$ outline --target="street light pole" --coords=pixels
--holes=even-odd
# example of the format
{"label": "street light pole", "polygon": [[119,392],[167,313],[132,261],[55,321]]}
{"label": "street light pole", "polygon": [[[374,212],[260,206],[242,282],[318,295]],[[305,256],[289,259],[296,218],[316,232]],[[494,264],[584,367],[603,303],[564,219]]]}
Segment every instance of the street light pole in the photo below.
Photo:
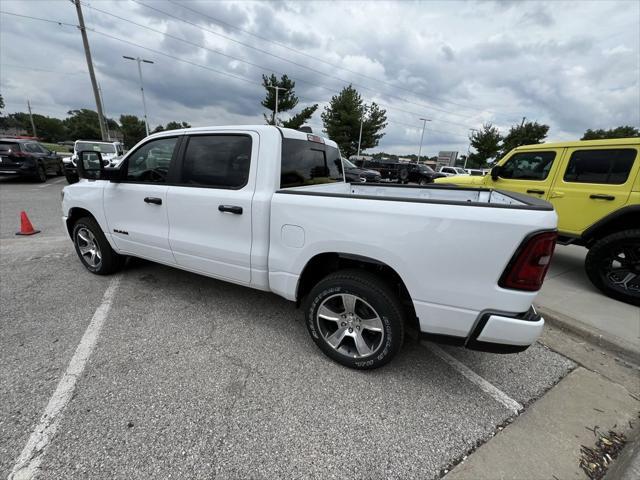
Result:
{"label": "street light pole", "polygon": [[275,106],[273,119],[274,125],[278,126],[277,125],[278,104],[279,100],[279,92],[280,90],[285,91],[289,90],[275,85],[270,85],[266,87],[269,88],[273,88],[275,91]]}
{"label": "street light pole", "polygon": [[140,87],[142,99],[145,125],[147,137],[150,134],[148,121],[146,104],[143,85],[142,71],[141,67],[141,63],[147,63],[152,64],[155,62],[137,57],[124,56],[122,57],[128,60],[132,60],[137,62],[139,75]]}
{"label": "street light pole", "polygon": [[421,121],[423,121],[423,127],[421,137],[417,162],[418,163],[420,162],[421,152],[423,141],[424,134],[426,126],[426,122],[430,122],[431,120],[432,119],[420,118]]}
{"label": "street light pole", "polygon": [[[467,163],[469,158],[471,145],[471,138],[469,144],[468,149],[467,156],[466,156],[463,168],[464,169],[466,170]],[[475,129],[469,129],[470,132],[474,132],[477,130]]]}
{"label": "street light pole", "polygon": [[357,155],[359,158],[360,154],[361,148],[361,143],[363,127],[364,116],[368,108],[366,104],[363,107],[363,112],[362,110],[360,125],[359,133],[358,146]]}

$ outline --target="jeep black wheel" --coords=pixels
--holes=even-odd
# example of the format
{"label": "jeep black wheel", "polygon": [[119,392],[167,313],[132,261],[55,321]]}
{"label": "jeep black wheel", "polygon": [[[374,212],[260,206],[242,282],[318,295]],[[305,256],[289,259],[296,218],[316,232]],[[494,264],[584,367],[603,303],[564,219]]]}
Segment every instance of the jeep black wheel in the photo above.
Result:
{"label": "jeep black wheel", "polygon": [[585,270],[592,283],[607,295],[611,297],[633,305],[640,305],[640,230],[626,230],[609,235],[599,240],[590,248],[585,261]]}

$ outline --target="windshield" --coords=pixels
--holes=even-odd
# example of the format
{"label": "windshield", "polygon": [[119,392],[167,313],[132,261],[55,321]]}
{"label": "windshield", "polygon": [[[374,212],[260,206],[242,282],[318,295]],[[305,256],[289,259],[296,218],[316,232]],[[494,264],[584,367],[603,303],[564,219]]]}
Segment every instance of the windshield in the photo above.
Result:
{"label": "windshield", "polygon": [[347,159],[343,158],[342,161],[344,165],[348,168],[358,168],[351,162]]}
{"label": "windshield", "polygon": [[424,172],[430,172],[428,173],[434,172],[432,168],[426,165],[420,165],[420,170]]}
{"label": "windshield", "polygon": [[75,151],[78,152],[87,150],[92,151],[109,154],[116,153],[116,149],[113,144],[92,142],[79,142],[75,144]]}
{"label": "windshield", "polygon": [[462,168],[456,168],[455,171],[459,174],[466,174],[467,172]]}

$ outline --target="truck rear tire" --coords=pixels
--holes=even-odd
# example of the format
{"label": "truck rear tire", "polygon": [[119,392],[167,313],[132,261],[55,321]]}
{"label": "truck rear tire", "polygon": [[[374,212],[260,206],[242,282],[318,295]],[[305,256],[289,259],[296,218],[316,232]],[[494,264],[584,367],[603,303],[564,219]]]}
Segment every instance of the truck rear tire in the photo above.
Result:
{"label": "truck rear tire", "polygon": [[328,357],[345,366],[356,369],[372,369],[380,367],[389,362],[398,352],[403,342],[404,332],[404,318],[403,309],[397,295],[379,278],[363,270],[341,270],[324,278],[310,292],[306,304],[305,313],[307,328],[314,342]]}
{"label": "truck rear tire", "polygon": [[111,247],[97,222],[92,217],[82,217],[74,224],[72,237],[76,251],[83,265],[92,273],[99,275],[107,275],[118,271],[122,266],[124,262],[124,257],[116,253]]}
{"label": "truck rear tire", "polygon": [[590,248],[585,260],[585,270],[591,282],[599,289],[608,296],[633,305],[640,305],[640,228],[613,233],[600,239]]}

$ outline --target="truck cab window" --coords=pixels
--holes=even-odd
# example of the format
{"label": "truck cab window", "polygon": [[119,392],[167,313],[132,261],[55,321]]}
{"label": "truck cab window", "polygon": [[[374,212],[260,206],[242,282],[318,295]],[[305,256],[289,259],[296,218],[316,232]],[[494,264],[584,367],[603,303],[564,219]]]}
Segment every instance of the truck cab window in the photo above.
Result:
{"label": "truck cab window", "polygon": [[249,175],[252,142],[251,137],[244,135],[213,135],[209,136],[193,136],[189,138],[184,158],[181,176],[181,184],[186,185],[225,188],[240,188],[246,185]]}
{"label": "truck cab window", "polygon": [[507,160],[505,164],[501,167],[499,176],[506,179],[529,180],[536,180],[541,181],[546,179],[549,173],[556,155],[554,151],[542,152],[525,152],[517,153]]}
{"label": "truck cab window", "polygon": [[321,143],[302,140],[284,139],[283,143],[281,169],[281,188],[318,184],[339,182],[343,181],[342,163],[339,150]]}
{"label": "truck cab window", "polygon": [[132,182],[149,183],[166,183],[166,179],[173,154],[178,138],[172,137],[153,140],[143,145],[130,155],[127,160],[127,168],[126,181]]}

